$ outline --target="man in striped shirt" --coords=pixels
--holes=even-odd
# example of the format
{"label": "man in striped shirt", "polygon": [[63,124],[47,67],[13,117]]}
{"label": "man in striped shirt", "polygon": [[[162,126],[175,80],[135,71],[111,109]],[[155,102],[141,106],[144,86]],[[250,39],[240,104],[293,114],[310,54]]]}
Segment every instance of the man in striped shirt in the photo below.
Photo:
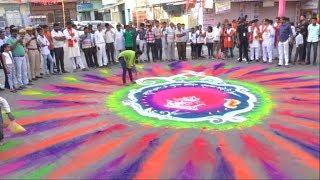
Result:
{"label": "man in striped shirt", "polygon": [[155,43],[155,35],[153,30],[152,29],[152,25],[148,25],[147,27],[148,29],[146,33],[145,40],[146,38],[147,46],[147,54],[148,62],[150,62],[150,58],[149,53],[151,49],[152,56],[152,58],[153,62],[157,61],[155,59],[155,47],[154,49]]}

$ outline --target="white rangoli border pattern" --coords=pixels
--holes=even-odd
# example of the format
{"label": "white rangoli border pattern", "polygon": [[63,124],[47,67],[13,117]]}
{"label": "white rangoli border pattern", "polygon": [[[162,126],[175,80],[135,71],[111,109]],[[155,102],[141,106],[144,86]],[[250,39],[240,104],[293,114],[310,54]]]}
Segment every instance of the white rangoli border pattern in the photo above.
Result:
{"label": "white rangoli border pattern", "polygon": [[[131,107],[137,112],[141,115],[149,117],[156,118],[160,120],[169,120],[187,122],[199,122],[208,121],[214,124],[219,124],[229,122],[238,123],[242,122],[246,120],[246,118],[239,115],[251,111],[254,107],[254,103],[257,102],[257,98],[249,92],[249,90],[241,86],[236,85],[232,85],[225,83],[222,79],[215,77],[205,75],[203,72],[185,71],[183,73],[176,75],[168,77],[155,77],[141,78],[136,81],[138,85],[145,86],[139,89],[131,89],[128,95],[128,99],[123,101],[123,104]],[[176,111],[171,112],[165,111],[156,112],[151,108],[144,109],[138,102],[138,100],[135,96],[135,94],[140,92],[147,88],[156,87],[160,85],[163,86],[167,86],[173,83],[181,83],[193,85],[191,84],[196,83],[205,83],[203,82],[217,86],[223,86],[234,87],[236,91],[240,92],[244,94],[249,98],[247,101],[248,105],[246,108],[228,112],[223,115],[213,115],[204,117],[192,118],[184,118],[172,116],[172,115],[176,115],[180,112]],[[182,80],[191,76],[200,78],[200,80],[194,81],[188,81]],[[156,82],[160,80],[165,82],[162,83]]]}

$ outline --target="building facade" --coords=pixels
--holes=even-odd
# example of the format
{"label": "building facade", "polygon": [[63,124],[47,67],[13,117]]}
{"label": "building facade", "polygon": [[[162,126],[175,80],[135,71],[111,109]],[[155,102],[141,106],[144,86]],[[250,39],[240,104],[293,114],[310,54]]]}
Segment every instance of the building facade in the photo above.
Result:
{"label": "building facade", "polygon": [[103,20],[103,14],[100,10],[102,7],[102,0],[78,0],[77,5],[77,20],[80,21],[88,21],[99,20]]}
{"label": "building facade", "polygon": [[[56,22],[63,23],[63,10],[61,1],[56,1],[56,2],[49,4],[44,4],[40,2],[31,2],[29,3],[31,16],[30,17],[31,20],[33,24],[52,24]],[[67,20],[76,20],[77,18],[77,13],[76,8],[77,4],[77,0],[64,0],[64,4],[65,18]]]}
{"label": "building facade", "polygon": [[[278,8],[279,4],[278,0],[225,0],[223,1],[207,0],[213,2],[204,4],[203,17],[203,22],[199,22],[206,26],[210,24],[217,24],[218,22],[222,22],[226,19],[232,20],[241,17],[247,16],[249,20],[257,19],[262,20],[266,18],[274,20],[278,15]],[[318,11],[318,0],[286,0],[285,12],[285,16],[290,18],[290,21],[294,22],[298,21],[300,15],[305,14],[309,18],[316,15]]]}
{"label": "building facade", "polygon": [[111,21],[115,23],[127,24],[132,21],[133,21],[134,13],[136,8],[137,0],[102,0],[102,4],[103,8],[102,7],[100,11],[103,12],[104,16],[104,20]]}
{"label": "building facade", "polygon": [[19,26],[25,26],[30,24],[31,23],[29,18],[30,14],[30,10],[28,2],[25,0],[20,1],[10,0],[0,0],[0,28],[5,28],[3,27],[12,25]]}

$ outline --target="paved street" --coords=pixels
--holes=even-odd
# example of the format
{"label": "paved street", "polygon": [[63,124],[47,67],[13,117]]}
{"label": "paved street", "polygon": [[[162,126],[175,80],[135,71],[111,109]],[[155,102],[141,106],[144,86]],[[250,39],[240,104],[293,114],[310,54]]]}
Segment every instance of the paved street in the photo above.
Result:
{"label": "paved street", "polygon": [[[24,178],[109,178],[113,179],[188,178],[198,179],[213,178],[237,178],[242,179],[255,178],[280,178],[319,179],[319,170],[319,67],[298,65],[287,68],[261,63],[240,63],[231,60],[194,60],[180,63],[176,62],[170,63],[144,64],[138,68],[139,73],[134,77],[139,80],[136,85],[122,86],[119,66],[114,66],[108,69],[99,69],[54,76],[39,80],[32,86],[16,94],[1,92],[1,96],[7,98],[19,123],[27,130],[21,134],[13,134],[5,129],[6,144],[0,148],[0,177],[17,179]],[[212,111],[207,115],[208,108],[216,109],[224,105],[223,112],[227,113],[242,109],[241,119],[221,115],[220,121],[193,121],[193,118],[205,117],[212,118]],[[141,96],[137,94],[141,108],[152,106],[151,110],[145,109],[142,114],[130,100],[129,92],[143,93],[145,89],[152,92],[149,99],[147,91]],[[197,107],[185,98],[177,102],[177,97],[188,96],[189,94],[203,101]],[[234,87],[244,87],[248,91],[233,89],[229,95],[228,83]],[[222,89],[211,90],[222,84],[214,84],[221,80],[227,83]],[[175,106],[161,104],[167,97],[174,102]],[[177,105],[182,102],[187,103],[188,109]],[[190,72],[185,76],[175,76],[186,72]],[[229,99],[233,99],[227,106],[225,101]],[[163,119],[159,119],[164,113],[168,116]],[[177,108],[170,114],[170,108]],[[222,79],[212,79],[213,75]]]}

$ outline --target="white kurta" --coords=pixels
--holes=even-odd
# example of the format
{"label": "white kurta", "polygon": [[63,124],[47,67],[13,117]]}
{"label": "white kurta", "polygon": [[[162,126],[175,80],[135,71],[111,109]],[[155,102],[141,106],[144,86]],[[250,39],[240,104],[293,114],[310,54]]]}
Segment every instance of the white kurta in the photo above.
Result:
{"label": "white kurta", "polygon": [[115,32],[115,48],[117,51],[124,50],[125,48],[124,34],[123,30],[118,31],[117,29]]}
{"label": "white kurta", "polygon": [[274,28],[270,25],[267,26],[267,27],[263,25],[261,25],[260,28],[260,32],[262,32],[262,36],[263,40],[262,45],[265,46],[269,45],[273,45],[274,41],[274,37],[275,33]]}
{"label": "white kurta", "polygon": [[259,40],[255,38],[258,34],[258,28],[254,27],[256,28],[252,28],[250,25],[248,28],[248,32],[252,32],[253,30],[253,40],[251,44],[250,42],[250,47],[255,48],[260,47],[260,44]]}
{"label": "white kurta", "polygon": [[65,29],[63,32],[63,33],[65,36],[67,40],[71,39],[75,41],[74,45],[72,46],[74,47],[68,47],[68,45],[66,46],[69,57],[68,55],[69,58],[79,57],[81,56],[80,51],[80,47],[78,41],[79,43],[79,37],[78,32],[74,29],[72,27],[72,33],[74,33],[74,35],[72,38],[70,35],[68,29]]}

